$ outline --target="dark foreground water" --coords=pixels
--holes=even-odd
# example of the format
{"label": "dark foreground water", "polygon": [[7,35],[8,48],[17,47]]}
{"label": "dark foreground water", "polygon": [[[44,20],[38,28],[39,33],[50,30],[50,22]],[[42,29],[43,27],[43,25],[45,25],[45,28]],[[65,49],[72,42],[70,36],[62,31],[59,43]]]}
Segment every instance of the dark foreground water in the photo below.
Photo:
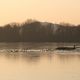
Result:
{"label": "dark foreground water", "polygon": [[[77,50],[70,51],[66,51],[60,50],[62,51],[56,50],[54,49],[58,46],[62,46],[64,44],[48,43],[0,43],[0,80],[80,80],[80,48],[75,49]],[[70,46],[74,45],[72,44],[66,44],[64,45]],[[79,47],[79,44],[78,45]]]}

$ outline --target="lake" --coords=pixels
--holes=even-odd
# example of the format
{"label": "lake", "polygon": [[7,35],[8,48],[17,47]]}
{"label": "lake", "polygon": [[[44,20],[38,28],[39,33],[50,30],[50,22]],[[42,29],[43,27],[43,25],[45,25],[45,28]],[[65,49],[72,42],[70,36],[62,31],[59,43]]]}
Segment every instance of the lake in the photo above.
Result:
{"label": "lake", "polygon": [[[58,46],[61,46],[65,44],[61,43],[0,43],[0,80],[80,80],[80,48],[78,48],[75,50],[70,51],[60,50],[61,51],[54,49]],[[73,43],[67,43],[64,45],[69,46],[73,46]],[[80,44],[76,43],[78,44],[79,47],[80,45]]]}

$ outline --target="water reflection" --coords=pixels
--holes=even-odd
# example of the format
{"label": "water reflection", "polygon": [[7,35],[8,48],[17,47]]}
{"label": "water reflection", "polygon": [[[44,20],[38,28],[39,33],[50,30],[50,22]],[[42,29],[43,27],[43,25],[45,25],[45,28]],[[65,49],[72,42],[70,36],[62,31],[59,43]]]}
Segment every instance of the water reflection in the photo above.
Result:
{"label": "water reflection", "polygon": [[[8,59],[14,59],[15,60],[22,59],[28,62],[36,62],[40,61],[40,59],[45,57],[46,58],[49,60],[50,60],[56,57],[57,58],[61,60],[59,61],[66,61],[64,60],[68,61],[69,59],[69,61],[74,59],[75,58],[80,59],[80,50],[78,49],[74,51],[57,51],[55,50],[56,44],[52,43],[54,44],[48,43],[39,43],[41,44],[37,43],[8,43],[10,44],[6,43],[1,43],[0,46],[0,56],[3,56],[7,58]],[[67,45],[69,45],[68,43]]]}
{"label": "water reflection", "polygon": [[20,59],[20,58],[25,60],[29,62],[37,62],[38,61],[43,57],[49,58],[49,59],[53,57],[53,53],[49,52],[40,52],[32,51],[30,52],[12,52],[0,53],[0,56],[3,56],[9,59]]}
{"label": "water reflection", "polygon": [[2,44],[0,46],[0,73],[1,77],[0,75],[0,80],[80,80],[80,52],[79,50],[73,51],[57,51],[53,48],[57,47],[53,45],[55,44],[23,44],[25,45],[20,44],[16,43],[18,44],[6,44],[6,46]]}
{"label": "water reflection", "polygon": [[56,52],[55,50],[51,51],[53,50],[49,50],[49,51],[45,49],[46,50],[42,49],[44,50],[34,49],[30,49],[26,50],[25,48],[25,51],[20,49],[7,49],[9,50],[6,49],[2,51],[0,51],[0,56],[2,56],[8,59],[12,59],[16,60],[23,59],[24,61],[31,62],[39,62],[42,58],[46,57],[45,58],[49,60],[53,60],[55,57],[60,61],[64,61],[64,62],[72,60],[78,58],[76,59],[80,59],[80,55],[78,52],[77,54],[74,52],[67,52],[63,51],[59,52],[61,51]]}

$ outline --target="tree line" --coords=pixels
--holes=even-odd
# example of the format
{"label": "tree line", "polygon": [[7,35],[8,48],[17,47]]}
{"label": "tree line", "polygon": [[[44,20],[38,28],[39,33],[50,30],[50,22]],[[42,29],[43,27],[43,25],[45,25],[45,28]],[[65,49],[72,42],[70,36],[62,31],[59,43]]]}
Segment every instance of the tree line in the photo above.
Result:
{"label": "tree line", "polygon": [[14,23],[5,25],[0,27],[0,42],[80,42],[80,36],[79,38],[80,34],[80,25],[74,26],[76,25],[72,25],[64,24],[65,25],[60,24],[56,24],[45,22],[43,22],[31,20],[32,21],[27,21],[21,24]]}

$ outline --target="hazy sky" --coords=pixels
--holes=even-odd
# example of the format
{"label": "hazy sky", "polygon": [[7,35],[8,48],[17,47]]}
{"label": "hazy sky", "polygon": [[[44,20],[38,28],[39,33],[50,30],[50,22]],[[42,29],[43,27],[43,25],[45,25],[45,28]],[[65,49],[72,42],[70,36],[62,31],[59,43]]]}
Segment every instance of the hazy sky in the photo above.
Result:
{"label": "hazy sky", "polygon": [[66,22],[74,24],[79,24],[80,22],[80,0],[0,0],[0,25],[3,25],[7,23],[16,22],[22,22],[28,19],[35,19],[41,21],[46,21],[59,23],[60,22]]}

